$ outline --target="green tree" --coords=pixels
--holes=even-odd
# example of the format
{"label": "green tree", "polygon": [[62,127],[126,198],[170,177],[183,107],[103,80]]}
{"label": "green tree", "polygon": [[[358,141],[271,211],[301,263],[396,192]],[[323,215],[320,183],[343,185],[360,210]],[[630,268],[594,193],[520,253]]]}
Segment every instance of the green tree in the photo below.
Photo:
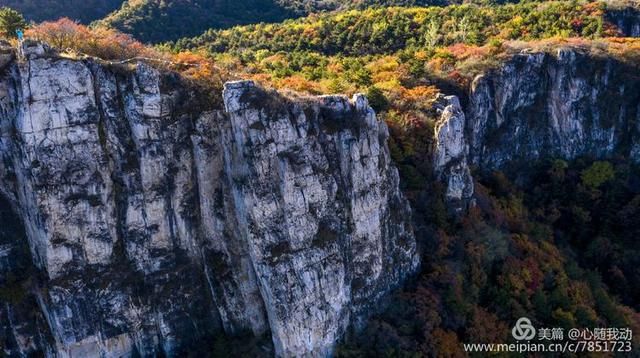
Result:
{"label": "green tree", "polygon": [[424,36],[425,37],[425,41],[427,48],[432,49],[437,45],[440,40],[441,37],[439,33],[439,26],[436,22],[432,20],[429,24],[428,28]]}
{"label": "green tree", "polygon": [[383,111],[388,108],[389,102],[382,91],[378,87],[372,86],[368,88],[366,95],[368,100],[371,107],[377,112]]}
{"label": "green tree", "polygon": [[8,7],[2,7],[0,10],[0,32],[4,36],[13,38],[17,37],[16,30],[26,28],[27,24],[24,18],[21,13]]}
{"label": "green tree", "polygon": [[582,171],[581,176],[583,183],[587,186],[591,188],[597,188],[601,185],[610,180],[614,178],[615,174],[613,167],[609,162],[603,161],[598,161],[592,164],[589,168]]}

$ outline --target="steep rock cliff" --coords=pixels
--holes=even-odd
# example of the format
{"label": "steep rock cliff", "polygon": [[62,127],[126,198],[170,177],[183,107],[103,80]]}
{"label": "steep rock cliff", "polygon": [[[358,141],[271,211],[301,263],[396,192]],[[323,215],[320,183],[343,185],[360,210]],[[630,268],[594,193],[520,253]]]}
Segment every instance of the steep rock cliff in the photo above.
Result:
{"label": "steep rock cliff", "polygon": [[458,212],[465,209],[473,193],[474,186],[468,161],[469,153],[469,146],[465,132],[466,118],[457,96],[446,96],[439,94],[435,103],[436,109],[440,116],[435,127],[435,150],[434,167],[438,178],[446,183],[445,197],[453,210]]}
{"label": "steep rock cliff", "polygon": [[[436,133],[440,144],[440,137],[451,136],[450,131],[442,132],[439,128],[458,128],[462,119],[464,131],[453,136],[456,140],[448,139],[435,148],[435,158],[447,157],[454,142],[459,158],[463,158],[465,145],[469,148],[467,162],[481,170],[503,169],[507,166],[515,163],[520,165],[544,158],[560,158],[571,159],[581,156],[596,158],[606,158],[620,156],[636,161],[640,160],[640,78],[636,67],[610,56],[601,56],[576,48],[559,48],[554,51],[516,54],[498,68],[476,77],[469,90],[468,103],[464,112],[454,116],[448,114],[461,112],[456,110],[443,111],[441,122],[451,124],[437,126]],[[468,202],[473,192],[472,181],[456,180],[463,168],[444,178],[448,185],[447,193],[457,193],[449,198],[459,200],[459,192]],[[441,171],[447,166],[436,160],[436,170]]]}
{"label": "steep rock cliff", "polygon": [[609,8],[606,13],[606,19],[617,27],[621,35],[629,37],[640,37],[640,10],[636,7],[631,6],[618,8]]}
{"label": "steep rock cliff", "polygon": [[[28,302],[23,304],[7,302],[2,312],[3,344],[6,354],[41,352],[63,356],[94,356],[151,355],[161,352],[174,356],[216,331],[271,334],[277,356],[328,355],[349,325],[358,325],[374,309],[381,298],[419,265],[408,205],[398,188],[398,175],[388,156],[386,124],[377,120],[364,97],[287,98],[244,81],[226,84],[223,96],[225,108],[218,108],[179,78],[139,63],[132,72],[88,60],[79,61],[61,58],[40,44],[29,44],[19,62],[10,51],[4,51],[0,87],[0,198],[25,234],[1,238],[39,273],[19,285]],[[9,261],[2,267],[5,281],[20,266]],[[34,319],[24,322],[18,317],[29,303]],[[27,260],[25,240],[31,250]]]}

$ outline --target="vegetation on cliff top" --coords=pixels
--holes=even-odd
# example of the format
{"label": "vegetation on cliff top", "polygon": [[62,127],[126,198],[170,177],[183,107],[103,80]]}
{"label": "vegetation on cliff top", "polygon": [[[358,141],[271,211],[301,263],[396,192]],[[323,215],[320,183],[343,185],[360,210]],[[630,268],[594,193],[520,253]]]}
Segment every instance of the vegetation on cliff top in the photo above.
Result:
{"label": "vegetation on cliff top", "polygon": [[2,7],[0,10],[0,35],[9,38],[17,37],[17,31],[24,29],[28,26],[24,18],[20,13],[13,9],[6,7]]}
{"label": "vegetation on cliff top", "polygon": [[385,8],[316,15],[279,24],[259,24],[218,31],[211,31],[198,38],[180,41],[165,47],[173,51],[188,49],[205,53],[220,67],[241,77],[254,79],[264,85],[314,94],[363,92],[368,94],[372,105],[389,125],[393,135],[389,143],[407,188],[422,188],[426,181],[435,115],[432,104],[438,92],[463,95],[474,76],[497,67],[514,54],[522,52],[553,51],[566,46],[596,56],[612,56],[636,66],[640,63],[640,43],[638,39],[620,38],[618,29],[604,18],[612,6],[604,3],[548,2],[497,6],[457,5],[440,8]]}
{"label": "vegetation on cliff top", "polygon": [[173,71],[179,73],[202,93],[206,94],[212,105],[221,106],[221,95],[223,83],[233,78],[230,73],[220,68],[210,59],[200,54],[189,51],[173,53],[164,52],[141,43],[130,36],[111,29],[99,28],[91,28],[68,19],[64,18],[54,22],[44,22],[29,28],[24,35],[29,39],[36,39],[45,42],[59,51],[61,56],[75,59],[92,58],[96,61],[125,69],[129,67],[135,67],[136,62],[144,62],[163,71]]}
{"label": "vegetation on cliff top", "polygon": [[[190,50],[209,54],[220,66],[271,85],[311,93],[368,92],[372,86],[387,92],[400,87],[410,88],[428,82],[446,86],[446,81],[465,82],[472,76],[496,65],[503,54],[521,50],[568,45],[595,48],[632,57],[637,48],[634,40],[618,40],[613,37],[621,35],[618,29],[605,18],[611,6],[601,2],[586,3],[568,2],[546,2],[496,6],[458,5],[438,8],[383,8],[315,15],[303,19],[286,21],[280,24],[258,24],[223,30],[212,30],[197,38],[182,40],[164,47],[174,51]],[[598,41],[602,38],[612,39],[605,41]]]}

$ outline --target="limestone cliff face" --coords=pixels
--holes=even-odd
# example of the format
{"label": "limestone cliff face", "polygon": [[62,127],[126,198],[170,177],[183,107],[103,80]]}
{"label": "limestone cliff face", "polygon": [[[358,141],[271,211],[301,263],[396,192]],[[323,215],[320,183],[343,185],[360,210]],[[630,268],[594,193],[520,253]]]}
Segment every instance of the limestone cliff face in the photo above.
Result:
{"label": "limestone cliff face", "polygon": [[611,8],[607,10],[606,15],[607,19],[610,23],[614,24],[622,36],[631,37],[640,37],[640,10],[638,10],[636,4],[636,7],[631,6],[618,8]]}
{"label": "limestone cliff face", "polygon": [[466,118],[457,96],[450,96],[438,95],[435,105],[440,117],[435,126],[435,139],[436,144],[434,166],[437,176],[446,183],[445,197],[454,211],[463,211],[468,204],[468,200],[473,194],[474,185],[468,161],[469,153],[469,146],[465,132]]}
{"label": "limestone cliff face", "polygon": [[[469,147],[466,161],[480,170],[502,169],[513,163],[526,163],[544,158],[561,158],[570,159],[582,156],[597,158],[606,158],[618,155],[636,161],[640,160],[640,79],[636,68],[612,58],[587,54],[580,50],[565,48],[553,52],[523,53],[515,55],[499,68],[477,77],[473,82],[469,91],[468,102],[463,114],[452,105],[442,113],[442,123],[435,129],[439,144],[436,149],[436,158],[465,157],[465,148]],[[456,179],[464,169],[460,169],[445,177],[450,197],[470,199],[473,188],[470,181]],[[436,171],[447,167],[436,159]],[[438,128],[448,128],[444,132]],[[441,142],[441,137],[449,138]],[[458,130],[463,125],[464,131]]]}
{"label": "limestone cliff face", "polygon": [[[26,299],[7,301],[0,308],[3,348],[7,354],[25,354],[38,351],[53,356],[116,356],[166,354],[173,355],[218,331],[270,334],[278,356],[328,356],[349,325],[358,325],[372,311],[381,298],[417,268],[418,261],[408,205],[399,190],[397,170],[392,165],[386,145],[387,127],[376,118],[363,96],[289,99],[246,82],[227,83],[223,96],[225,108],[217,108],[179,79],[139,63],[134,71],[123,71],[93,62],[62,59],[36,43],[25,49],[26,58],[18,62],[5,52],[0,78],[0,212],[3,225],[10,222],[19,229],[0,233],[0,272],[4,283],[25,265],[35,273],[15,286]],[[10,253],[22,253],[21,260],[8,259]]]}
{"label": "limestone cliff face", "polygon": [[294,356],[309,352],[326,355],[352,319],[358,319],[386,292],[417,266],[415,243],[409,219],[410,208],[399,192],[399,179],[384,143],[388,136],[386,125],[379,121],[363,96],[356,95],[351,102],[344,97],[332,96],[301,100],[297,103],[291,103],[273,93],[268,94],[246,82],[228,83],[223,94],[231,128],[225,135],[225,168],[231,183],[230,191],[241,237],[246,239],[277,351],[284,356]]}

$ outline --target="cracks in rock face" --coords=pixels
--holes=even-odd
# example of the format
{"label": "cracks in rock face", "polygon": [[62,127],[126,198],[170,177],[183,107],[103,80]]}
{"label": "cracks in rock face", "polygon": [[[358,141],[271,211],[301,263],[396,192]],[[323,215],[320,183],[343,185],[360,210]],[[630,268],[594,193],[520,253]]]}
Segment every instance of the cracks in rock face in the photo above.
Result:
{"label": "cracks in rock face", "polygon": [[3,348],[3,353],[12,356],[45,354],[53,339],[45,317],[41,312],[37,300],[37,284],[44,279],[42,274],[33,264],[23,222],[18,215],[7,198],[0,194],[0,303],[0,344]]}
{"label": "cracks in rock face", "polygon": [[[372,152],[389,151],[383,143],[376,142],[382,129],[362,99],[349,100],[339,96],[321,98],[316,101],[285,101],[281,105],[294,108],[270,113],[269,125],[259,131],[253,124],[265,115],[258,104],[233,103],[245,91],[252,92],[254,87],[234,83],[225,87],[224,97],[229,106],[234,138],[242,138],[234,143],[239,149],[232,149],[229,172],[241,170],[248,173],[250,180],[242,184],[236,182],[236,202],[240,202],[243,218],[242,222],[252,253],[251,257],[260,280],[260,288],[266,303],[276,351],[280,355],[329,354],[335,342],[345,331],[347,326],[363,318],[392,285],[395,263],[403,276],[415,269],[415,250],[407,250],[404,255],[392,245],[397,261],[381,259],[383,240],[396,241],[397,237],[383,237],[389,226],[399,225],[410,215],[399,215],[393,218],[383,215],[399,188],[387,186],[386,182],[393,182],[393,170],[381,170]],[[292,128],[299,123],[286,116],[305,113],[308,136],[301,136],[299,128]],[[331,221],[331,231],[321,224],[323,220]],[[259,143],[273,141],[277,146],[264,146]],[[281,169],[275,173],[269,169],[275,165]],[[280,188],[274,200],[273,186]],[[321,200],[314,208],[309,201]],[[251,153],[250,160],[245,160],[244,153]],[[330,124],[329,128],[323,128],[326,119]],[[380,222],[386,218],[393,222]],[[355,109],[363,107],[362,113]]]}
{"label": "cracks in rock face", "polygon": [[[447,161],[454,170],[440,177],[457,196],[468,197],[473,204],[473,185],[464,178],[471,165],[483,171],[508,168],[527,174],[527,163],[543,159],[572,159],[583,156],[603,159],[620,156],[635,162],[640,161],[640,131],[636,128],[639,120],[640,78],[637,66],[611,57],[594,56],[577,48],[563,47],[554,51],[515,54],[499,69],[478,76],[473,80],[464,114],[464,133],[460,136],[448,136],[435,151],[436,157],[445,153],[457,142],[461,142],[469,148],[466,162],[460,158]],[[441,173],[447,170],[445,165],[436,166],[436,171]],[[449,116],[444,122],[454,123],[455,116]],[[455,201],[449,206],[457,207]]]}
{"label": "cracks in rock face", "polygon": [[[35,130],[15,136],[33,135],[34,141],[24,140],[11,154],[11,161],[24,166],[26,156],[35,155],[39,162],[16,179],[24,193],[16,196],[31,244],[43,253],[42,265],[52,276],[39,286],[40,308],[56,341],[42,349],[63,354],[173,354],[222,328],[232,333],[248,330],[258,335],[271,332],[277,352],[287,355],[328,354],[351,322],[351,315],[366,316],[367,298],[376,301],[415,268],[415,246],[389,261],[378,258],[378,247],[390,247],[398,253],[396,242],[389,232],[401,231],[410,215],[386,216],[395,199],[402,200],[390,168],[374,161],[377,156],[352,152],[360,140],[364,151],[388,151],[379,138],[379,124],[359,112],[364,103],[325,97],[323,110],[316,104],[304,104],[307,123],[300,123],[302,111],[294,101],[266,91],[261,97],[250,96],[252,89],[238,86],[233,98],[224,98],[228,114],[206,106],[178,83],[163,80],[164,75],[142,65],[132,73],[117,73],[88,61],[78,62],[62,59],[50,63],[39,58],[39,68],[30,68],[17,93],[39,84],[39,97],[47,96],[58,117],[37,101],[14,100],[26,112],[11,125],[15,128],[28,124],[48,132],[44,139]],[[381,232],[361,233],[358,246],[352,246],[357,212],[361,224],[370,214]],[[247,122],[257,114],[263,128],[250,128]],[[367,197],[367,180],[382,189]],[[46,151],[36,143],[34,139],[46,140]],[[376,279],[357,277],[377,271]],[[365,291],[357,287],[360,281],[370,284]],[[43,85],[58,78],[55,89]],[[331,128],[322,128],[327,118]]]}

